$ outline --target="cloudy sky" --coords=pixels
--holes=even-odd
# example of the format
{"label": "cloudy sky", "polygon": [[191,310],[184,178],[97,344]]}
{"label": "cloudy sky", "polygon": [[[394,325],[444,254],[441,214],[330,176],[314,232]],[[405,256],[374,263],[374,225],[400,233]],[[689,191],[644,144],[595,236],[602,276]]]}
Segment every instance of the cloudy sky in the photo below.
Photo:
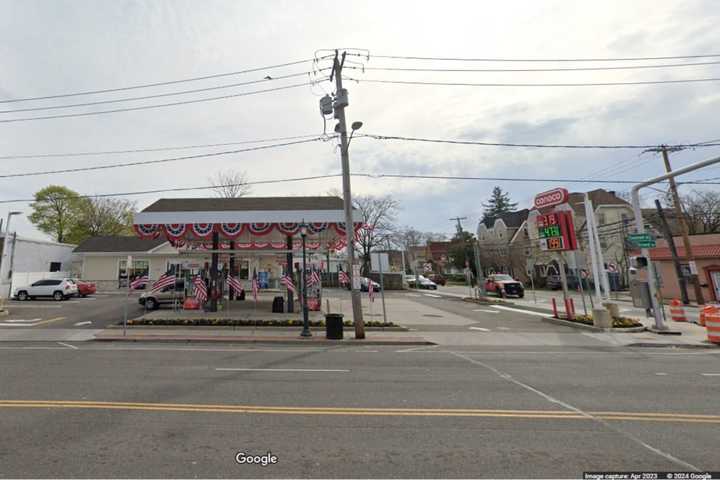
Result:
{"label": "cloudy sky", "polygon": [[[719,54],[720,3],[716,0],[579,2],[572,0],[397,2],[278,1],[1,0],[0,25],[0,101],[115,88],[231,72],[313,58],[317,50],[350,47],[369,50],[370,58],[348,57],[369,67],[477,69],[678,64],[720,61],[720,57],[638,62],[526,63],[418,61],[378,58],[383,55],[438,57],[528,59],[647,57]],[[465,83],[587,83],[710,78],[720,76],[720,64],[636,70],[488,73],[361,70],[359,64],[348,63],[346,86],[350,93],[349,121],[363,120],[362,133],[499,142],[594,144],[690,143],[719,139],[720,82],[631,86],[569,87],[487,87],[378,84],[362,82],[371,79]],[[0,175],[148,160],[242,148],[250,145],[91,156],[11,158],[7,156],[120,150],[234,142],[323,133],[323,122],[318,109],[319,97],[333,89],[327,81],[317,85],[185,105],[90,116],[0,123]],[[644,179],[662,172],[661,158],[636,151],[597,151],[514,149],[382,141],[357,137],[351,146],[351,168],[354,172],[540,178]],[[333,142],[316,142],[276,149],[120,169],[0,179],[0,200],[25,199],[47,184],[63,184],[83,194],[92,194],[207,185],[209,176],[224,168],[246,171],[251,181],[339,173],[339,152]],[[539,192],[558,185],[554,182],[509,182],[366,179],[353,179],[354,194],[393,194],[402,204],[398,222],[424,230],[452,232],[450,217],[467,216],[466,227],[474,231],[485,199],[497,183],[523,207]],[[24,102],[0,103],[0,120],[96,111],[213,97],[306,82],[308,75],[192,94],[82,107],[7,113],[12,110],[119,99],[246,82],[312,71],[312,62],[277,69],[127,91]],[[340,178],[255,187],[253,195],[319,195],[341,186]],[[677,152],[672,158],[675,168],[720,153],[720,147]],[[20,234],[41,237],[24,216],[12,219]],[[10,209],[29,212],[28,203],[0,204],[0,217]],[[132,197],[140,208],[159,198],[159,194]],[[695,174],[692,178],[720,177],[720,167]],[[572,191],[593,189],[601,184],[567,184]],[[605,189],[628,190],[627,185],[605,185]],[[207,191],[164,196],[204,196]]]}

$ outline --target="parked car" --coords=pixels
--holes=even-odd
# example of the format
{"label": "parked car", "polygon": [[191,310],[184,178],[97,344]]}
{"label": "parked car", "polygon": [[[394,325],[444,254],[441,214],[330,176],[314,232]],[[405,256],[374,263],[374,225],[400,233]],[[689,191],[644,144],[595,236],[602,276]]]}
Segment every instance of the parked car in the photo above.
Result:
{"label": "parked car", "polygon": [[176,302],[182,303],[184,300],[184,279],[177,279],[174,286],[171,285],[157,291],[151,291],[143,293],[138,300],[139,304],[148,310],[154,310],[158,308],[162,305],[171,305]]}
{"label": "parked car", "polygon": [[86,297],[87,295],[91,295],[96,293],[96,284],[92,282],[89,282],[76,279],[72,279],[77,286],[78,290],[78,295],[81,297]]}
{"label": "parked car", "polygon": [[418,283],[416,286],[416,276],[412,275],[406,275],[406,281],[408,284],[409,288],[413,288],[428,289],[437,290],[437,284],[423,275],[418,275],[417,278]]}
{"label": "parked car", "polygon": [[[559,274],[552,274],[547,276],[546,283],[546,287],[552,290],[560,290],[562,287],[561,278]],[[579,281],[576,275],[566,275],[567,280],[568,288],[572,290],[577,290],[579,285]]]}
{"label": "parked car", "polygon": [[446,277],[441,274],[432,274],[428,276],[429,280],[439,285],[445,286],[447,281]]}
{"label": "parked car", "polygon": [[516,295],[520,298],[524,298],[524,287],[522,283],[514,279],[510,275],[504,274],[495,274],[487,276],[485,283],[485,291],[490,292],[497,293],[500,297],[504,297],[508,295]]}
{"label": "parked car", "polygon": [[30,299],[31,300],[42,297],[52,298],[57,301],[65,300],[77,294],[79,289],[72,279],[65,278],[63,279],[45,279],[39,280],[27,286],[22,286],[16,289],[13,296],[22,301]]}
{"label": "parked car", "polygon": [[363,293],[369,290],[370,281],[372,283],[374,291],[380,291],[382,286],[378,283],[366,277],[361,277],[360,282],[360,289]]}

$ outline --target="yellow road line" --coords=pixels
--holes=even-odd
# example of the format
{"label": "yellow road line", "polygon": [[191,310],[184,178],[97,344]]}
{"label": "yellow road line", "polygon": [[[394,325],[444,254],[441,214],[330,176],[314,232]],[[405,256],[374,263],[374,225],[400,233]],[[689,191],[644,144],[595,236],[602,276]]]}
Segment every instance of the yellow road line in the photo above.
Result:
{"label": "yellow road line", "polygon": [[[544,411],[534,410],[492,410],[470,409],[427,409],[315,407],[291,407],[224,405],[180,404],[117,402],[67,401],[21,400],[0,400],[0,408],[57,408],[123,410],[208,413],[261,414],[307,415],[383,416],[465,417],[521,418],[534,419],[567,419],[590,420],[590,418],[575,412],[551,410]],[[608,420],[671,422],[704,423],[720,424],[720,415],[696,415],[692,414],[627,412],[590,412],[593,417]]]}
{"label": "yellow road line", "polygon": [[64,317],[60,316],[62,317],[57,317],[42,321],[35,323],[32,324],[33,327],[50,323],[65,319],[67,317]]}

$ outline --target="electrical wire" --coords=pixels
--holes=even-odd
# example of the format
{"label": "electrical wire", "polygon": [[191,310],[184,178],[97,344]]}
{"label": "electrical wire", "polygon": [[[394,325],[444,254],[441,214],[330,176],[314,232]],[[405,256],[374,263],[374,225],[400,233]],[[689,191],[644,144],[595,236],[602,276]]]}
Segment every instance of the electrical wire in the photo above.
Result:
{"label": "electrical wire", "polygon": [[[119,150],[55,153],[33,154],[24,154],[0,156],[0,160],[17,159],[47,158],[93,156],[135,153],[164,151],[206,148],[246,144],[262,143],[282,141],[311,138],[316,138],[321,135],[315,134],[303,135],[271,138],[220,143],[191,145],[168,147],[154,147]],[[335,138],[335,136],[330,136],[327,138]]]}
{"label": "electrical wire", "polygon": [[181,101],[169,103],[124,108],[98,111],[66,114],[8,119],[1,119],[0,123],[8,123],[29,121],[88,116],[122,112],[134,111],[159,108],[212,101],[253,95],[258,94],[278,91],[307,86],[315,82],[305,82],[303,83],[294,84],[273,88],[253,91],[199,99]]}
{"label": "electrical wire", "polygon": [[448,61],[479,62],[600,62],[623,61],[640,61],[663,60],[673,60],[699,58],[705,58],[720,57],[720,53],[716,54],[683,55],[677,56],[636,57],[593,58],[548,58],[544,59],[532,58],[474,58],[440,57],[410,56],[392,55],[383,55],[350,53],[346,55],[362,57],[409,60]]}
{"label": "electrical wire", "polygon": [[[654,148],[658,145],[589,145],[567,144],[542,144],[520,143],[494,142],[483,142],[467,140],[441,139],[401,136],[396,136],[373,134],[364,134],[357,136],[371,138],[377,140],[394,140],[433,143],[464,145],[475,145],[480,146],[503,147],[538,148],[577,149],[641,149]],[[673,145],[673,147],[707,147],[720,146],[720,143],[706,143],[683,144]]]}
{"label": "electrical wire", "polygon": [[509,73],[534,72],[557,72],[580,71],[630,70],[637,69],[653,69],[682,67],[715,65],[720,64],[720,61],[710,61],[708,62],[700,62],[652,65],[633,65],[611,66],[589,67],[568,67],[546,68],[515,68],[467,69],[456,69],[421,67],[381,67],[365,66],[360,68],[351,66],[344,68],[374,71],[430,72],[465,73],[498,73],[505,72]]}
{"label": "electrical wire", "polygon": [[[309,76],[311,72],[300,72],[276,77],[267,77],[263,79],[237,83],[180,91],[116,99],[95,101],[91,102],[49,106],[33,107],[10,110],[0,110],[0,114],[9,114],[22,112],[61,109],[92,106],[106,104],[111,104],[132,101],[143,100],[204,92],[269,82],[302,76]],[[330,68],[324,68],[319,71],[327,70]]]}
{"label": "electrical wire", "polygon": [[377,79],[362,79],[346,77],[346,80],[364,83],[411,85],[453,86],[484,87],[583,87],[606,86],[621,86],[644,85],[667,84],[676,84],[710,82],[715,82],[720,81],[718,77],[695,79],[667,80],[636,81],[614,82],[565,83],[474,83],[452,82],[412,81]]}
{"label": "electrical wire", "polygon": [[262,150],[314,142],[324,140],[324,137],[316,137],[308,139],[276,144],[263,145],[242,149],[208,153],[186,156],[154,160],[150,160],[121,163],[64,169],[30,172],[7,174],[0,174],[0,179],[21,177],[40,176],[65,173],[72,173],[120,168],[135,166],[142,166],[146,165],[167,163],[195,159],[204,158]]}
{"label": "electrical wire", "polygon": [[296,65],[313,61],[313,59],[306,59],[285,63],[230,72],[201,76],[169,81],[142,84],[115,88],[92,90],[77,92],[42,96],[0,100],[0,103],[9,103],[53,99],[95,94],[115,92],[152,87],[170,85],[201,80],[217,78],[237,75],[279,68]]}

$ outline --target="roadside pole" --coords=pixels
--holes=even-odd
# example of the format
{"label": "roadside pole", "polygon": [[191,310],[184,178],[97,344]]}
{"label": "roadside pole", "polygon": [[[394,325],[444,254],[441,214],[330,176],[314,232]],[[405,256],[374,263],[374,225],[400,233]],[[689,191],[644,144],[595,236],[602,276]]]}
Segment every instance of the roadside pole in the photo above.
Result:
{"label": "roadside pole", "polygon": [[387,323],[386,307],[385,300],[385,291],[383,271],[383,260],[379,253],[378,256],[379,270],[381,290],[381,295],[383,314],[383,319],[384,327]]}
{"label": "roadside pole", "polygon": [[[720,163],[720,156],[703,161],[695,163],[679,169],[651,179],[633,186],[631,190],[631,196],[633,209],[635,220],[635,231],[639,234],[644,233],[644,225],[640,205],[639,190],[643,188],[677,176],[697,170],[701,168],[715,164]],[[647,248],[641,248],[641,255],[647,258],[648,272],[648,283],[655,321],[657,330],[668,330],[663,321],[663,312],[660,311],[660,306],[657,297],[657,288],[655,278],[655,273],[651,259]]]}
{"label": "roadside pole", "polygon": [[590,210],[592,229],[596,248],[596,252],[598,264],[598,268],[602,284],[605,299],[610,300],[610,291],[608,275],[605,265],[604,258],[597,228],[597,224],[593,207]]}
{"label": "roadside pole", "polygon": [[123,330],[123,336],[126,336],[127,330],[128,305],[130,297],[131,269],[133,259],[131,255],[128,255],[126,262],[126,273],[127,289],[126,300],[124,304]]}
{"label": "roadside pole", "polygon": [[595,237],[591,231],[593,225],[591,222],[592,205],[586,192],[584,202],[586,217],[586,226],[588,233],[588,238],[591,260],[591,267],[595,286],[596,302],[599,307],[602,301],[600,290],[600,278],[598,268],[596,253]]}
{"label": "roadside pole", "polygon": [[353,318],[356,339],[365,339],[365,330],[362,309],[361,299],[355,266],[354,251],[354,227],[351,191],[347,127],[345,113],[345,108],[348,104],[347,90],[343,88],[342,79],[342,70],[345,59],[346,51],[342,55],[341,60],[336,49],[331,77],[334,75],[336,83],[336,93],[334,105],[335,116],[338,120],[338,124],[341,143],[341,160],[345,222],[348,263],[347,273],[350,281]]}
{"label": "roadside pole", "polygon": [[485,286],[485,280],[480,259],[480,253],[478,241],[476,240],[473,246],[475,255],[475,260],[477,273],[476,278],[478,290],[481,295],[486,295]]}

